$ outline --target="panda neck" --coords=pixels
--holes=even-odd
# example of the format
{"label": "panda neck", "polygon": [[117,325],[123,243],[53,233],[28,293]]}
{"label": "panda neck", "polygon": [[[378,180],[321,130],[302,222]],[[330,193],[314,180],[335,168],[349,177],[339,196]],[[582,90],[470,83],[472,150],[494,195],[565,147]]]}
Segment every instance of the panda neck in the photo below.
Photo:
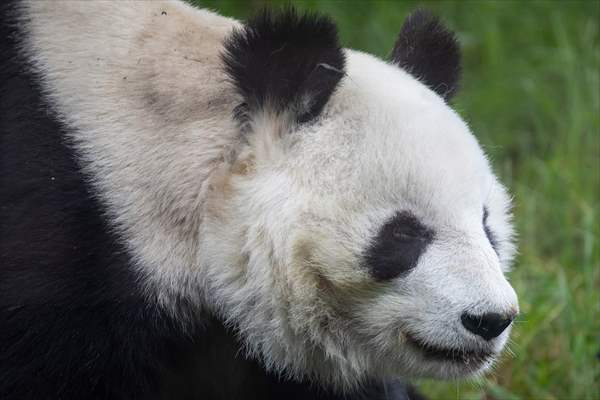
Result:
{"label": "panda neck", "polygon": [[148,291],[166,302],[172,297],[197,297],[199,273],[198,239],[207,182],[212,172],[221,164],[237,138],[238,130],[231,116],[238,99],[221,72],[219,56],[223,39],[238,23],[233,20],[177,2],[127,2],[115,7],[109,2],[64,2],[58,7],[51,2],[29,1],[22,6],[21,14],[24,28],[24,47],[32,62],[53,110],[66,125],[69,138],[87,176],[108,212],[110,223],[121,235],[152,289]]}

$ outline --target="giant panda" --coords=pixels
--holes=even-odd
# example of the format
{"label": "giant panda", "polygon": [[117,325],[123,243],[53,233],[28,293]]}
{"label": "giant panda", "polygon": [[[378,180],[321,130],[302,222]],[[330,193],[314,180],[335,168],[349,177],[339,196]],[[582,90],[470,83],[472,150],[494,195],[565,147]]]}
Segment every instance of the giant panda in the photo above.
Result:
{"label": "giant panda", "polygon": [[514,253],[509,194],[495,176],[476,138],[449,103],[459,84],[460,56],[456,38],[437,18],[419,9],[405,20],[389,60],[341,47],[334,22],[326,16],[287,9],[262,12],[244,23],[177,1],[90,2],[22,0],[1,5],[0,102],[1,164],[0,208],[0,399],[346,399],[409,398],[404,380],[419,377],[454,379],[485,373],[501,353],[518,309],[517,296],[505,277]]}

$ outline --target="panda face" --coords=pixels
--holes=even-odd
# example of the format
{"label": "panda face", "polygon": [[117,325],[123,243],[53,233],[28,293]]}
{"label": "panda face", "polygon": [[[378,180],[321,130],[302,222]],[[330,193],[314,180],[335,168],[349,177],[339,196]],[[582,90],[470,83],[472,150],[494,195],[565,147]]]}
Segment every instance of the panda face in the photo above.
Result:
{"label": "panda face", "polygon": [[[351,288],[340,302],[352,308],[350,327],[356,327],[357,339],[378,352],[382,365],[388,360],[390,371],[400,367],[399,373],[449,378],[476,373],[487,368],[506,342],[509,329],[500,330],[501,326],[512,319],[518,310],[516,294],[503,276],[512,256],[510,219],[507,213],[511,205],[505,191],[495,178],[482,151],[466,126],[446,104],[410,76],[362,54],[348,54],[348,83],[337,94],[352,103],[354,115],[362,114],[361,127],[348,135],[358,137],[336,143],[336,161],[328,160],[331,166],[322,168],[303,184],[313,188],[330,188],[321,196],[337,198],[341,203],[331,202],[339,214],[326,218],[337,226],[312,233],[313,264],[321,266],[323,276],[331,282]],[[317,155],[319,148],[330,148],[315,135],[308,151],[300,157],[328,159],[326,154]],[[313,208],[323,210],[312,218],[317,222],[332,211],[317,205],[329,203],[319,198]],[[473,316],[480,325],[489,325],[489,332],[479,331],[468,323]],[[337,170],[332,176],[346,177],[342,183],[329,180],[332,169]],[[330,130],[332,137],[345,130],[338,127]],[[497,315],[500,321],[485,321],[487,315]],[[345,282],[354,272],[357,280],[351,284]],[[330,275],[333,266],[346,266]],[[341,245],[345,249],[343,257],[339,257]],[[361,104],[356,104],[358,98],[367,99]],[[355,292],[353,287],[369,287]],[[346,147],[343,142],[355,143]]]}
{"label": "panda face", "polygon": [[[267,361],[267,365],[345,385],[363,377],[424,376],[451,378],[480,373],[490,366],[507,341],[510,323],[518,311],[517,296],[504,276],[513,255],[509,197],[492,172],[485,155],[466,125],[437,92],[402,68],[359,52],[344,50],[345,70],[317,118],[306,122],[295,117],[294,109],[260,109],[243,122],[249,134],[247,149],[241,151],[226,186],[231,198],[218,197],[216,224],[222,224],[221,215],[235,215],[234,221],[245,221],[244,227],[225,226],[228,233],[238,230],[242,244],[244,285],[222,297],[241,298],[224,311],[240,329],[252,353]],[[220,291],[232,278],[214,275]],[[254,311],[243,305],[244,301],[253,305]]]}

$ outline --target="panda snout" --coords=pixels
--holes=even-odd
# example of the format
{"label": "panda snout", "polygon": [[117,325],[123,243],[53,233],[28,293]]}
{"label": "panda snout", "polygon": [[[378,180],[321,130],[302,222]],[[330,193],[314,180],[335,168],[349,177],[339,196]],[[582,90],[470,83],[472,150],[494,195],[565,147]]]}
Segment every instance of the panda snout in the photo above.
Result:
{"label": "panda snout", "polygon": [[487,313],[479,315],[475,315],[465,312],[461,315],[461,323],[466,330],[489,341],[499,336],[512,323],[518,312],[510,310],[510,312],[501,314],[502,313]]}

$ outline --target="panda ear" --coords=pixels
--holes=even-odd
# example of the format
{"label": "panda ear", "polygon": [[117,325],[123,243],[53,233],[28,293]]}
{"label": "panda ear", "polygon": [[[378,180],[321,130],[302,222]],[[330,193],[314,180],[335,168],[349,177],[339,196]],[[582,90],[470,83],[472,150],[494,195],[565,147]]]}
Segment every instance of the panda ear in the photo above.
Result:
{"label": "panda ear", "polygon": [[289,7],[277,13],[273,13],[265,9],[252,19],[247,22],[243,28],[234,32],[225,42],[225,50],[222,56],[226,72],[243,98],[245,103],[243,108],[250,119],[256,112],[267,111],[278,114],[287,113],[299,123],[310,121],[319,115],[344,74],[345,59],[343,51],[339,45],[336,26],[328,17],[312,13],[299,15],[293,8]]}
{"label": "panda ear", "polygon": [[446,100],[450,100],[457,91],[461,68],[460,49],[454,33],[446,28],[437,17],[420,8],[408,16],[402,27],[391,56],[392,61],[424,83]]}

